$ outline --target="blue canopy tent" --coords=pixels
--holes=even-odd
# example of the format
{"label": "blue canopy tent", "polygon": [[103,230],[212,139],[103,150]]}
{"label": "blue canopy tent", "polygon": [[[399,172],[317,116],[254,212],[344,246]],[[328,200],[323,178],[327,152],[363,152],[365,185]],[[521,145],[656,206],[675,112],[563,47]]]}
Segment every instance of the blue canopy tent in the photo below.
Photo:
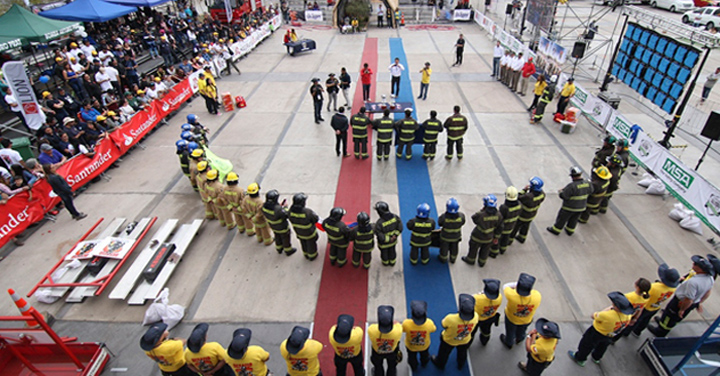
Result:
{"label": "blue canopy tent", "polygon": [[66,5],[49,10],[40,12],[39,15],[45,17],[60,20],[94,22],[103,22],[117,18],[138,10],[134,7],[126,6],[111,3],[101,0],[76,0]]}
{"label": "blue canopy tent", "polygon": [[151,7],[156,6],[172,0],[106,0],[109,2],[116,4],[128,6],[139,7]]}

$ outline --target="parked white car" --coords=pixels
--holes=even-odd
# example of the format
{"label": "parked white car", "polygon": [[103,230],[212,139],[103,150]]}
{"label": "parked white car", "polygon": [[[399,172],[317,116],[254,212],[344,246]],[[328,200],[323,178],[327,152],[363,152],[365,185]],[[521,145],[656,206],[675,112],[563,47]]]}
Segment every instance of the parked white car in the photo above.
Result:
{"label": "parked white car", "polygon": [[654,8],[660,8],[669,10],[671,12],[685,12],[694,9],[694,4],[693,0],[652,0],[651,5]]}
{"label": "parked white car", "polygon": [[701,8],[698,8],[692,11],[686,12],[682,17],[682,22],[686,24],[697,24],[703,26],[707,29],[710,29],[717,26],[720,26],[720,7],[705,7]]}

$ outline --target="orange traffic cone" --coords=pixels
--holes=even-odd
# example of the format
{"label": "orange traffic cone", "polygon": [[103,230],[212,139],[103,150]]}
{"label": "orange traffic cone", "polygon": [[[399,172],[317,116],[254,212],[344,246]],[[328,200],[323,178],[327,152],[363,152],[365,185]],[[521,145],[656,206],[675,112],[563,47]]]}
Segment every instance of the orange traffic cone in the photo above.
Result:
{"label": "orange traffic cone", "polygon": [[401,22],[400,26],[405,26],[404,12],[402,13],[401,14]]}
{"label": "orange traffic cone", "polygon": [[[20,297],[16,293],[13,289],[8,289],[8,292],[11,296],[13,300],[23,316],[32,316],[31,312],[36,312],[34,308],[25,301],[25,299]],[[39,323],[35,320],[28,320],[25,324],[29,327],[34,327],[39,326]]]}

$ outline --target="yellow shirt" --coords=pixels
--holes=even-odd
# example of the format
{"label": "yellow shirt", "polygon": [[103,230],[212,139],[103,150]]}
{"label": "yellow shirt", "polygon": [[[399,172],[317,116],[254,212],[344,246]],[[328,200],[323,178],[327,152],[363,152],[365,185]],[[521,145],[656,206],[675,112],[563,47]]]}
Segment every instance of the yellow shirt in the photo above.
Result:
{"label": "yellow shirt", "polygon": [[145,352],[147,356],[157,363],[161,370],[167,372],[175,372],[185,365],[186,363],[183,351],[183,342],[179,340],[167,340],[152,350]]}
{"label": "yellow shirt", "polygon": [[287,340],[284,340],[281,344],[280,348],[282,357],[286,360],[287,366],[287,373],[291,376],[314,376],[318,374],[320,370],[318,355],[323,350],[323,345],[319,342],[309,338],[305,343],[304,347],[296,354],[291,354],[287,351],[286,346]]}
{"label": "yellow shirt", "polygon": [[531,323],[533,319],[533,316],[541,302],[541,294],[536,290],[532,290],[530,295],[525,297],[519,295],[515,288],[507,287],[504,290],[504,294],[507,301],[505,312],[506,316],[510,322],[516,325],[525,325]]}
{"label": "yellow shirt", "polygon": [[592,315],[594,319],[593,323],[593,327],[600,333],[607,336],[613,336],[618,333],[627,326],[631,318],[631,315],[626,315],[618,311],[611,309],[604,311],[596,312]]}
{"label": "yellow shirt", "polygon": [[651,311],[655,311],[659,309],[662,303],[670,298],[673,294],[676,288],[668,286],[661,282],[654,282],[651,286],[649,293],[650,296],[645,305],[644,309]]}
{"label": "yellow shirt", "polygon": [[186,362],[193,365],[197,369],[202,372],[206,372],[212,369],[222,360],[224,360],[226,353],[225,349],[217,342],[207,342],[202,347],[199,352],[195,353],[188,349],[185,350],[185,358]]}
{"label": "yellow shirt", "polygon": [[561,96],[566,97],[571,97],[574,95],[575,91],[575,86],[574,84],[566,83],[563,88],[561,92]]}
{"label": "yellow shirt", "polygon": [[390,333],[381,333],[379,330],[378,324],[373,324],[368,327],[367,332],[373,350],[379,354],[388,354],[395,352],[401,340],[403,331],[402,325],[399,323],[394,323]]}
{"label": "yellow shirt", "polygon": [[336,354],[342,358],[349,359],[359,355],[362,350],[363,332],[362,328],[355,326],[352,330],[348,342],[340,344],[335,341],[334,336],[336,325],[335,325],[330,329],[329,336],[329,340]]}
{"label": "yellow shirt", "polygon": [[249,346],[242,359],[234,359],[228,356],[225,357],[226,363],[232,368],[236,375],[249,376],[265,376],[268,371],[266,363],[269,359],[269,353],[259,346]]}
{"label": "yellow shirt", "polygon": [[547,82],[546,81],[542,81],[542,82],[539,81],[535,83],[534,90],[534,94],[539,96],[543,94],[544,91],[547,86]]}
{"label": "yellow shirt", "polygon": [[541,336],[538,336],[535,342],[531,347],[531,355],[535,361],[542,363],[547,362],[553,361],[554,357],[554,353],[558,340],[555,338],[545,338]]}
{"label": "yellow shirt", "polygon": [[634,312],[636,312],[644,307],[648,299],[643,298],[640,294],[639,296],[635,291],[631,291],[633,292],[626,293],[625,296],[633,306]]}
{"label": "yellow shirt", "polygon": [[498,313],[498,309],[502,302],[502,295],[498,293],[498,298],[491,300],[484,293],[474,295],[475,301],[475,311],[479,317],[479,321],[484,321],[489,319],[493,317]]}
{"label": "yellow shirt", "polygon": [[405,319],[402,324],[403,331],[405,334],[405,344],[409,351],[418,352],[427,350],[430,345],[430,334],[436,331],[436,326],[432,320],[428,318],[422,325],[416,325],[412,319]]}
{"label": "yellow shirt", "polygon": [[463,345],[469,343],[473,329],[478,322],[478,314],[474,311],[474,318],[468,321],[462,320],[458,314],[450,314],[445,317],[442,322],[442,326],[445,328],[442,333],[443,340],[450,345],[455,346]]}
{"label": "yellow shirt", "polygon": [[430,82],[430,77],[432,73],[432,69],[431,68],[427,68],[422,70],[422,74],[421,83],[425,84],[429,84]]}

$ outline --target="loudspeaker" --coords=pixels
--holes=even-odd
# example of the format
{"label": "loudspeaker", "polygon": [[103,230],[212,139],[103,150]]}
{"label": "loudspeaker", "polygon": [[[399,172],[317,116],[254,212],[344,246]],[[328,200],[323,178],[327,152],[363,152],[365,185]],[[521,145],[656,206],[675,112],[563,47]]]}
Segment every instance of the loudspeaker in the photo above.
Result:
{"label": "loudspeaker", "polygon": [[586,48],[587,44],[583,41],[576,41],[573,48],[571,55],[571,57],[578,59],[583,58]]}
{"label": "loudspeaker", "polygon": [[505,14],[508,15],[512,14],[512,10],[513,8],[512,4],[507,4],[506,7]]}
{"label": "loudspeaker", "polygon": [[701,135],[714,141],[720,141],[720,113],[713,111],[710,115],[701,133]]}

